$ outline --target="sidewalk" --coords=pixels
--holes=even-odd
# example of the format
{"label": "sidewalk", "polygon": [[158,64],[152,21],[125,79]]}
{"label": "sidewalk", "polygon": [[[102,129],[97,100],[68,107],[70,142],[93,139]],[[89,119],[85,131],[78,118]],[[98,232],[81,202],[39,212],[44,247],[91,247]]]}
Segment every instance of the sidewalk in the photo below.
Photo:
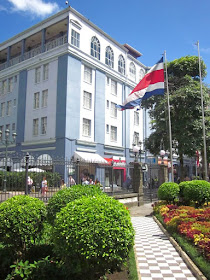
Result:
{"label": "sidewalk", "polygon": [[138,268],[141,276],[141,280],[196,280],[196,279],[183,260],[179,255],[165,234],[161,230],[157,224],[153,219],[151,215],[152,211],[151,203],[138,207],[136,206],[129,209],[130,210],[132,222],[136,233],[135,240],[135,246]]}

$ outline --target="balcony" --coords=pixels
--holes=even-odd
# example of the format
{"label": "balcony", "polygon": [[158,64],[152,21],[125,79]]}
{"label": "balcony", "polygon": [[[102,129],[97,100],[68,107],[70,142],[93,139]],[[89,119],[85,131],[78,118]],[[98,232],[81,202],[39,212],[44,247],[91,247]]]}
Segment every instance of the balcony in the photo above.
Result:
{"label": "balcony", "polygon": [[[29,51],[24,53],[23,56],[19,55],[10,59],[8,63],[6,62],[0,64],[0,71],[1,71],[9,67],[13,66],[17,64],[34,57],[42,53],[42,50],[41,45],[34,48]],[[68,42],[67,38],[67,34],[64,34],[64,35],[52,40],[48,41],[44,46],[44,52],[47,52],[51,50],[67,43]]]}

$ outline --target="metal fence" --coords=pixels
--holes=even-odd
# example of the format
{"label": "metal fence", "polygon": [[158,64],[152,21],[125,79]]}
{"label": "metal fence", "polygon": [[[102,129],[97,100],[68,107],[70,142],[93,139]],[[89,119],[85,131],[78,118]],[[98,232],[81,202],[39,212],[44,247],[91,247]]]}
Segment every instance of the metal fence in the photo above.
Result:
{"label": "metal fence", "polygon": [[[61,189],[61,182],[62,178],[67,187],[70,187],[74,182],[77,184],[87,184],[88,182],[91,184],[99,183],[103,191],[111,195],[114,194],[124,194],[133,192],[132,182],[133,170],[133,166],[119,163],[116,166],[109,162],[105,164],[90,162],[75,161],[59,158],[39,158],[36,160],[31,156],[28,155],[22,158],[14,155],[7,158],[0,158],[0,202],[5,200],[15,195],[24,194],[39,198],[46,201],[56,192]],[[159,177],[159,167],[155,165],[150,165],[143,169],[143,183],[144,197],[145,201],[151,201],[157,198],[157,193]],[[46,182],[47,180],[47,187],[44,186]]]}

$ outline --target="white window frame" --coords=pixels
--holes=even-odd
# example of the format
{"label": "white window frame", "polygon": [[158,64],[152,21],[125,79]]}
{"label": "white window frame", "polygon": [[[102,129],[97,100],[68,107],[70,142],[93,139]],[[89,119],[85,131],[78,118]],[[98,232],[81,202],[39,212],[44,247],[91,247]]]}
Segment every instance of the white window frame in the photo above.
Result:
{"label": "white window frame", "polygon": [[117,81],[111,79],[111,94],[115,95],[116,97],[117,95]]}
{"label": "white window frame", "polygon": [[91,120],[89,119],[83,118],[83,127],[82,132],[83,136],[87,137],[91,137]]}
{"label": "white window frame", "polygon": [[111,47],[109,46],[106,47],[105,56],[105,64],[112,68],[114,68],[114,53]]}
{"label": "white window frame", "polygon": [[118,61],[118,72],[124,75],[125,75],[125,60],[123,56],[121,55],[120,54]]}
{"label": "white window frame", "polygon": [[40,93],[39,92],[35,92],[34,94],[33,105],[33,109],[39,109],[40,99]]}
{"label": "white window frame", "polygon": [[7,80],[3,80],[2,83],[2,94],[6,94],[7,90]]}
{"label": "white window frame", "polygon": [[1,108],[0,117],[4,117],[5,115],[5,105],[6,107],[5,102],[2,102],[1,104]]}
{"label": "white window frame", "polygon": [[41,117],[41,135],[46,135],[47,133],[47,117],[45,116],[46,117]]}
{"label": "white window frame", "polygon": [[90,84],[92,84],[92,69],[89,67],[85,65],[84,66],[84,81]]}
{"label": "white window frame", "polygon": [[110,110],[112,111],[110,113],[111,117],[117,118],[117,112],[116,103],[112,102],[111,103]]}
{"label": "white window frame", "polygon": [[10,100],[8,101],[7,102],[6,115],[9,116],[11,115],[12,101]]}
{"label": "white window frame", "polygon": [[48,89],[44,90],[42,92],[42,100],[41,107],[43,108],[47,107],[48,99]]}
{"label": "white window frame", "polygon": [[83,93],[83,108],[91,110],[92,108],[92,93],[85,91]]}
{"label": "white window frame", "polygon": [[92,36],[91,43],[91,56],[92,56],[98,59],[99,61],[100,59],[100,42],[96,36],[94,36],[93,38]]}
{"label": "white window frame", "polygon": [[139,112],[135,111],[134,112],[134,125],[140,126],[139,125]]}
{"label": "white window frame", "polygon": [[134,81],[136,81],[136,68],[134,63],[132,61],[129,66],[129,72],[130,78]]}
{"label": "white window frame", "polygon": [[80,48],[80,33],[79,33],[73,29],[71,31],[71,44],[77,47],[78,48]]}
{"label": "white window frame", "polygon": [[48,64],[44,64],[43,67],[43,81],[45,81],[49,79],[49,64],[47,63]]}
{"label": "white window frame", "polygon": [[133,138],[134,136],[133,140],[133,144],[138,145],[139,145],[139,133],[135,131],[134,130],[134,134]]}
{"label": "white window frame", "polygon": [[117,142],[117,127],[113,126],[111,126],[110,141],[115,142]]}
{"label": "white window frame", "polygon": [[33,119],[33,136],[38,136],[39,130],[39,119],[37,118],[35,119]]}
{"label": "white window frame", "polygon": [[40,67],[36,67],[35,70],[35,84],[40,83],[41,79],[41,67],[39,66]]}
{"label": "white window frame", "polygon": [[8,80],[8,92],[12,92],[13,88],[13,77],[10,77]]}

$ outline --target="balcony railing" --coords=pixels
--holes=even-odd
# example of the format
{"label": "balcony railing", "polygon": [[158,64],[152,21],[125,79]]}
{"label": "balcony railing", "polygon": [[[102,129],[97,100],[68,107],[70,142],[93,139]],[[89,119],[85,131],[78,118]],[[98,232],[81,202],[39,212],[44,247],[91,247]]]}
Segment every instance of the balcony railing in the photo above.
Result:
{"label": "balcony railing", "polygon": [[[16,57],[10,59],[8,64],[7,62],[0,64],[0,71],[5,69],[9,67],[17,64],[23,61],[23,60],[27,60],[36,56],[43,52],[41,46],[39,46],[29,51],[24,53],[23,57],[20,55]],[[57,38],[56,39],[46,43],[44,47],[45,51],[46,52],[51,50],[66,43],[67,43],[67,34],[64,35],[64,36]]]}

